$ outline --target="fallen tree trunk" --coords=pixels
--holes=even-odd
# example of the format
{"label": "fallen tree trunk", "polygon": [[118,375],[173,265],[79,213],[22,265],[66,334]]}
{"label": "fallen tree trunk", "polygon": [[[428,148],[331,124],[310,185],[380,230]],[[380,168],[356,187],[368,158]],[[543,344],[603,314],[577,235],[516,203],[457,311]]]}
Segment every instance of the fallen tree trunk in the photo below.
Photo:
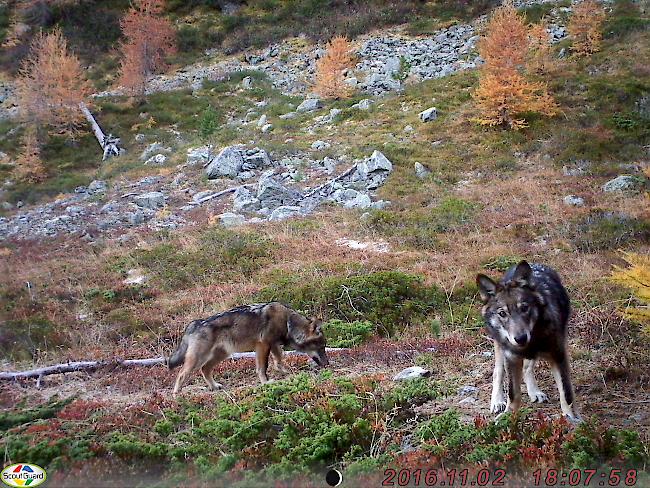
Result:
{"label": "fallen tree trunk", "polygon": [[91,126],[94,134],[103,151],[102,162],[113,156],[119,156],[123,151],[123,149],[119,147],[121,142],[119,138],[115,137],[111,134],[105,135],[94,117],[88,108],[82,101],[78,106]]}
{"label": "fallen tree trunk", "polygon": [[[83,371],[93,371],[100,368],[110,366],[115,367],[120,366],[124,367],[164,365],[166,362],[166,357],[158,357],[156,358],[138,359],[94,361],[80,361],[64,363],[30,370],[15,372],[0,372],[0,380],[10,381],[19,379],[38,378],[49,375]],[[235,360],[243,358],[255,358],[255,352],[233,353],[230,358]],[[326,352],[333,352],[347,350],[346,348],[326,348]],[[303,355],[305,354],[297,351],[285,351],[285,355]]]}

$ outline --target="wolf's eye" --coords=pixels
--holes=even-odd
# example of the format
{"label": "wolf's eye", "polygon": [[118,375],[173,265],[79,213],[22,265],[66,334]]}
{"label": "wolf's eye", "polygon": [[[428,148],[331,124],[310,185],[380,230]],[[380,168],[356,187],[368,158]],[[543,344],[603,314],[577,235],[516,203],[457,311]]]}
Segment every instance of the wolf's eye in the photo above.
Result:
{"label": "wolf's eye", "polygon": [[504,310],[500,310],[498,313],[499,316],[503,318],[504,318],[508,315],[507,314]]}
{"label": "wolf's eye", "polygon": [[519,308],[521,313],[527,313],[529,310],[529,306],[526,304],[521,304]]}

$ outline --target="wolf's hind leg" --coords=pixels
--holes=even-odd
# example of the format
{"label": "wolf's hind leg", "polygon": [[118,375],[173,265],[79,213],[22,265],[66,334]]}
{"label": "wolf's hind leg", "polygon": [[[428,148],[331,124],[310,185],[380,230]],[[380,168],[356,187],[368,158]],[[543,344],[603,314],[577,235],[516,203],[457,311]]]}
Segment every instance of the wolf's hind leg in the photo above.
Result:
{"label": "wolf's hind leg", "polygon": [[523,376],[529,398],[532,403],[542,403],[548,401],[548,397],[545,393],[541,391],[534,376],[534,372],[537,361],[534,359],[530,360],[526,359],[524,362],[524,369]]}
{"label": "wolf's hind leg", "polygon": [[491,413],[500,413],[504,411],[506,407],[506,401],[504,393],[504,387],[503,383],[505,367],[503,353],[501,348],[495,341],[494,345],[495,353],[495,364],[493,374],[493,381],[491,398],[490,409]]}
{"label": "wolf's hind leg", "polygon": [[558,388],[562,413],[573,423],[578,423],[582,421],[581,417],[579,416],[574,408],[574,395],[570,377],[570,371],[568,359],[566,351],[554,357],[551,363],[552,372]]}
{"label": "wolf's hind leg", "polygon": [[174,388],[172,394],[175,398],[176,397],[189,377],[197,368],[197,364],[198,352],[195,348],[192,348],[187,351],[183,365],[177,376]]}
{"label": "wolf's hind leg", "polygon": [[223,385],[215,381],[212,373],[217,364],[225,360],[228,356],[227,352],[222,349],[217,349],[212,352],[211,358],[202,366],[201,370],[203,377],[210,388],[214,390],[218,390],[224,387]]}
{"label": "wolf's hind leg", "polygon": [[274,344],[271,348],[271,354],[275,362],[275,366],[278,371],[283,374],[289,373],[283,362],[283,350],[279,344]]}

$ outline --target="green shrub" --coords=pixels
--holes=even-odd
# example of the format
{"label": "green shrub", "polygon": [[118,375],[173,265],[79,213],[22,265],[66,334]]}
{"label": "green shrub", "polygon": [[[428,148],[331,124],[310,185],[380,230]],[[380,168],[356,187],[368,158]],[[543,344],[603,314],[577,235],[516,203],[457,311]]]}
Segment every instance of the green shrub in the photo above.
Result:
{"label": "green shrub", "polygon": [[399,383],[384,396],[382,406],[384,410],[390,410],[395,407],[410,407],[414,405],[420,405],[430,400],[436,399],[442,395],[440,387],[432,381],[426,378],[416,378],[418,379],[409,380]]}
{"label": "green shrub", "polygon": [[279,301],[290,305],[297,309],[308,311],[311,315],[318,315],[328,319],[338,319],[345,322],[364,320],[374,324],[379,335],[390,336],[422,320],[437,304],[441,303],[443,295],[437,288],[424,286],[420,277],[395,271],[383,271],[360,276],[342,277],[332,277],[317,282],[305,283],[292,276],[278,276],[271,285],[261,290],[257,298],[263,301]]}
{"label": "green shrub", "polygon": [[604,249],[616,249],[635,242],[647,241],[650,237],[650,223],[646,220],[636,218],[621,214],[597,210],[569,224],[565,234],[570,238],[577,249],[586,252],[592,252]]}
{"label": "green shrub", "polygon": [[217,131],[219,127],[219,116],[217,112],[212,105],[208,105],[208,107],[204,111],[201,117],[199,131],[202,138],[206,139]]}
{"label": "green shrub", "polygon": [[358,346],[370,338],[375,330],[375,325],[368,321],[361,321],[347,322],[337,319],[331,319],[323,325],[323,330],[329,347],[335,347],[348,348]]}

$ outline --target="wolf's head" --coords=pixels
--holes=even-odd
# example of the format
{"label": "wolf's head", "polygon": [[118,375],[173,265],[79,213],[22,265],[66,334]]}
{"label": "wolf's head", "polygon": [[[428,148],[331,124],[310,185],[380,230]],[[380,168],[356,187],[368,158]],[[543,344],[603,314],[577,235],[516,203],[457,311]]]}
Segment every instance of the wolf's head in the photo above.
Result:
{"label": "wolf's head", "polygon": [[543,296],[536,291],[531,281],[532,269],[526,261],[521,261],[516,267],[509,280],[497,283],[483,274],[479,274],[476,279],[483,305],[482,313],[491,336],[507,341],[516,349],[525,348],[530,341],[533,329],[539,318],[543,314],[544,300]]}
{"label": "wolf's head", "polygon": [[297,350],[308,354],[317,365],[321,367],[325,367],[329,364],[329,360],[325,350],[326,344],[326,340],[322,330],[322,320],[318,319],[309,319],[293,311],[289,317],[287,322],[289,338],[291,339],[292,344]]}

